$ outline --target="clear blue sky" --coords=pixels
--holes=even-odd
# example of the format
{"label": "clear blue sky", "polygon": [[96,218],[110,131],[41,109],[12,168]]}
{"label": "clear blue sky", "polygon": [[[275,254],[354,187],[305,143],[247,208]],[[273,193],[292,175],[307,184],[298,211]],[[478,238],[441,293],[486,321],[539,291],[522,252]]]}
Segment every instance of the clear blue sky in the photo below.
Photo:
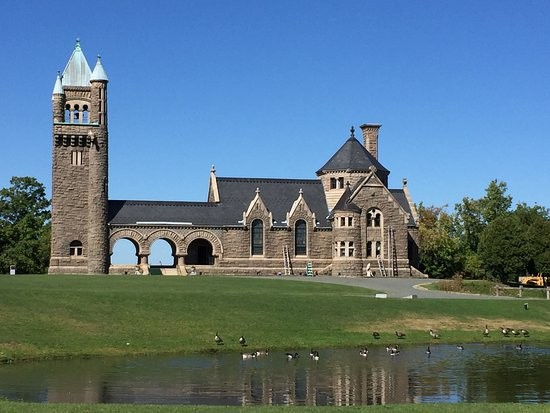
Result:
{"label": "clear blue sky", "polygon": [[242,1],[181,0],[148,2],[98,0],[90,3],[33,0],[3,3],[0,29],[3,62],[0,66],[2,157],[0,164],[0,187],[8,187],[11,176],[33,176],[45,184],[51,197],[51,95],[58,70],[63,70],[78,37],[92,69],[99,52],[109,79],[110,173],[110,199],[206,200],[210,167],[215,164],[218,176],[290,178],[315,178],[315,173],[349,137],[349,128],[364,123],[381,123],[378,160],[390,170],[390,187],[399,187],[406,176],[414,201],[436,206],[453,205],[465,196],[480,198],[491,179],[505,181],[514,201],[550,207],[550,167],[550,2],[545,0],[445,1],[336,1],[302,0]]}

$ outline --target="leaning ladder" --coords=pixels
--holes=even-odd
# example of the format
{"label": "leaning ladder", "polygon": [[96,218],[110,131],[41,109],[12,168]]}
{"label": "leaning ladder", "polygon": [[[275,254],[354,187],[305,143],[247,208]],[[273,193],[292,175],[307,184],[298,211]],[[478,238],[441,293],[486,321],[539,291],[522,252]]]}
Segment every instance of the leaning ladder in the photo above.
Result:
{"label": "leaning ladder", "polygon": [[283,249],[284,272],[285,275],[293,275],[293,272],[291,264],[290,259],[288,248],[288,246],[284,246]]}
{"label": "leaning ladder", "polygon": [[378,265],[381,275],[381,276],[385,277],[387,276],[385,268],[382,260],[380,256],[381,255],[377,255],[377,259]]}
{"label": "leaning ladder", "polygon": [[393,227],[388,227],[389,243],[389,249],[391,256],[392,262],[391,260],[392,274],[393,278],[398,276],[397,251],[397,249],[395,243],[395,236]]}

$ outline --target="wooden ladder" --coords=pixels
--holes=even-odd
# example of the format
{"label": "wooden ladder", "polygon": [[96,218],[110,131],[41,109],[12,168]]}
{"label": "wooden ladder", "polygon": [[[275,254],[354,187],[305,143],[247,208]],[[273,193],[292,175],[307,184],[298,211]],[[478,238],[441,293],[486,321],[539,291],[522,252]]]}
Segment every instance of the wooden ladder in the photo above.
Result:
{"label": "wooden ladder", "polygon": [[387,276],[385,268],[382,260],[380,256],[381,255],[377,255],[377,259],[378,265],[381,275],[381,276],[385,277]]}
{"label": "wooden ladder", "polygon": [[284,274],[287,275],[293,275],[293,272],[289,254],[288,248],[289,247],[285,245],[283,248],[283,252],[284,270]]}
{"label": "wooden ladder", "polygon": [[394,231],[392,226],[388,227],[389,243],[389,253],[391,254],[391,258],[392,276],[397,278],[398,274],[397,251],[397,249],[395,243],[395,236]]}

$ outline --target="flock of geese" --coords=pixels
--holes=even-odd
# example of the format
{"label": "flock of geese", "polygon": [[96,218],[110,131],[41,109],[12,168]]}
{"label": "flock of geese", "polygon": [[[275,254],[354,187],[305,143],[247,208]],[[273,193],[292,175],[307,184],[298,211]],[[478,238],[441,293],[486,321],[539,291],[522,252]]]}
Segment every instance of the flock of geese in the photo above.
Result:
{"label": "flock of geese", "polygon": [[[529,337],[529,332],[524,329],[516,329],[505,327],[500,327],[500,333],[505,337]],[[258,350],[250,352],[243,352],[242,355],[243,360],[248,359],[253,359],[259,357],[268,355],[270,351],[266,350]],[[396,356],[400,354],[400,349],[398,344],[390,346],[386,346],[386,352],[391,356]],[[318,361],[320,357],[318,350],[311,349],[309,356],[312,360]],[[431,339],[441,339],[441,334],[430,328],[429,333]],[[213,339],[217,345],[222,345],[225,343],[217,331]],[[292,353],[288,352],[286,355],[287,360],[294,360],[300,357],[297,352]],[[366,345],[359,350],[359,355],[363,357],[367,357],[369,351]],[[397,339],[401,340],[406,338],[406,333],[399,331],[395,331],[395,335]],[[241,335],[238,341],[242,348],[247,347],[247,343],[245,337]],[[381,333],[377,331],[372,331],[372,337],[376,340],[381,339]],[[490,337],[490,331],[486,325],[483,331],[483,337]],[[515,350],[519,351],[523,351],[523,343],[515,344]],[[430,345],[428,345],[424,353],[429,357],[432,353]],[[463,344],[457,344],[456,349],[463,352],[464,348]]]}

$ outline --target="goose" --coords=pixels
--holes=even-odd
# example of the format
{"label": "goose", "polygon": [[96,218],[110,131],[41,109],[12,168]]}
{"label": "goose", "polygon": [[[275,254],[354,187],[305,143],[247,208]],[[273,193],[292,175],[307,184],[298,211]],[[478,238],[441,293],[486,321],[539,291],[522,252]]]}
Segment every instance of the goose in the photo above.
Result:
{"label": "goose", "polygon": [[518,351],[522,351],[523,349],[522,343],[520,343],[516,345],[515,348]]}
{"label": "goose", "polygon": [[489,330],[487,325],[486,325],[483,333],[484,337],[488,337],[489,335]]}
{"label": "goose", "polygon": [[365,346],[365,349],[361,349],[359,352],[360,355],[364,357],[367,357],[368,353],[368,349]]}
{"label": "goose", "polygon": [[374,331],[372,334],[373,338],[376,339],[380,339],[380,333],[378,331]]}
{"label": "goose", "polygon": [[400,351],[398,345],[394,345],[396,346],[387,346],[386,349],[387,351],[391,356],[398,355]]}
{"label": "goose", "polygon": [[319,352],[315,350],[312,349],[310,352],[310,356],[313,360],[318,361],[320,357],[319,356]]}
{"label": "goose", "polygon": [[244,353],[243,352],[242,357],[243,361],[245,359],[251,359],[256,358],[256,353],[254,352],[252,353]]}
{"label": "goose", "polygon": [[465,349],[464,348],[463,345],[458,344],[456,347],[457,349],[461,351]]}
{"label": "goose", "polygon": [[299,358],[299,354],[297,353],[286,353],[286,356],[288,360],[295,359]]}
{"label": "goose", "polygon": [[521,329],[520,331],[523,336],[525,337],[529,337],[529,331],[525,330],[526,329]]}
{"label": "goose", "polygon": [[402,332],[396,331],[395,334],[399,340],[400,339],[401,339],[405,338],[406,334]]}
{"label": "goose", "polygon": [[425,351],[425,352],[429,358],[431,355],[431,349],[429,345],[428,345]]}
{"label": "goose", "polygon": [[510,332],[510,329],[509,329],[505,327],[501,327],[501,333],[505,336],[509,336]]}
{"label": "goose", "polygon": [[219,335],[217,331],[214,338],[214,339],[217,345],[223,345],[224,343],[223,344],[223,340]]}
{"label": "goose", "polygon": [[512,329],[511,332],[514,336],[519,336],[521,334],[519,330]]}
{"label": "goose", "polygon": [[430,329],[429,332],[431,337],[435,339],[439,339],[440,337],[440,335],[436,332],[434,330]]}
{"label": "goose", "polygon": [[266,350],[259,350],[255,352],[256,356],[267,356],[269,352],[267,348]]}
{"label": "goose", "polygon": [[246,347],[246,338],[245,340],[244,336],[240,336],[239,340],[239,344],[244,347],[245,345]]}

